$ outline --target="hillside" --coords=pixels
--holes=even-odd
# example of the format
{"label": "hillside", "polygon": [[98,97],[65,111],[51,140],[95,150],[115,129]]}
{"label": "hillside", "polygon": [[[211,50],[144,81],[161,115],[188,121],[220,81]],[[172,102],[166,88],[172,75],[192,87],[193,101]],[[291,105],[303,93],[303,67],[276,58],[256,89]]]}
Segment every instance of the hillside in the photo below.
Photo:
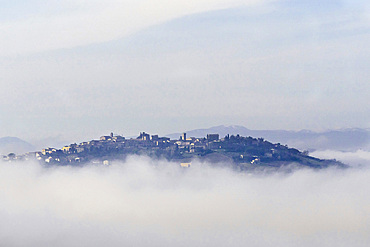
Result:
{"label": "hillside", "polygon": [[14,153],[19,154],[28,152],[36,150],[34,146],[31,144],[27,142],[16,137],[3,137],[1,138],[0,139],[0,154],[5,155],[10,153]]}
{"label": "hillside", "polygon": [[125,139],[125,137],[116,135],[102,136],[97,140],[86,141],[79,144],[71,144],[60,149],[52,148],[48,148],[44,149],[40,152],[28,153],[22,156],[17,156],[11,155],[3,158],[8,161],[36,159],[45,164],[50,165],[74,165],[89,164],[93,163],[98,164],[108,164],[113,161],[124,161],[129,155],[141,155],[150,157],[153,159],[165,159],[172,162],[180,164],[190,164],[193,160],[197,160],[230,166],[238,170],[245,170],[268,167],[277,168],[284,166],[294,165],[303,167],[320,168],[325,168],[331,166],[335,166],[344,167],[345,165],[334,160],[324,160],[309,156],[307,152],[301,152],[298,150],[279,143],[272,143],[261,138],[244,137],[240,135],[226,135],[220,138],[220,134],[210,133],[201,138],[189,137],[184,133],[177,139],[173,140],[167,137],[161,137],[143,132],[136,138]]}
{"label": "hillside", "polygon": [[[220,126],[216,126],[204,129],[196,129],[188,131],[187,132],[189,136],[202,137],[209,133],[219,133],[221,137],[229,134],[246,136],[250,136],[256,138],[264,138],[272,142],[292,146],[301,150],[325,150],[330,149],[334,150],[351,151],[361,149],[366,149],[370,148],[370,131],[367,129],[354,128],[350,129],[330,130],[320,132],[316,132],[308,130],[295,131],[279,130],[252,130],[239,125],[226,126],[222,125]],[[172,138],[177,138],[181,133],[172,133],[165,136]]]}

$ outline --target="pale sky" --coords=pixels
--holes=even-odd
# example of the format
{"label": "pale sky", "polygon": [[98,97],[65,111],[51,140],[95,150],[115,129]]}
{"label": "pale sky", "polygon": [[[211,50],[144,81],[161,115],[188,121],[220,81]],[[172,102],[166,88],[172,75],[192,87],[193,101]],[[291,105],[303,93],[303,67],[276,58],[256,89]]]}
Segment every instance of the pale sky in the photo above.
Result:
{"label": "pale sky", "polygon": [[108,41],[129,35],[143,28],[182,16],[207,11],[248,5],[265,2],[267,0],[189,0],[185,1],[179,0],[159,0],[155,1],[141,0],[61,0],[32,0],[10,1],[1,1],[0,24],[1,35],[0,44],[1,54],[20,54],[55,49],[76,47],[94,43]]}
{"label": "pale sky", "polygon": [[211,0],[197,1],[120,1],[116,0],[100,1],[96,0],[60,1],[53,0],[0,1],[0,80],[1,86],[0,111],[0,136],[16,136],[30,141],[39,139],[56,137],[74,142],[98,137],[111,131],[128,136],[144,131],[163,135],[169,133],[224,124],[237,124],[253,129],[311,129],[316,130],[355,127],[370,128],[369,77],[370,10],[368,1],[310,1],[306,0],[234,1]]}

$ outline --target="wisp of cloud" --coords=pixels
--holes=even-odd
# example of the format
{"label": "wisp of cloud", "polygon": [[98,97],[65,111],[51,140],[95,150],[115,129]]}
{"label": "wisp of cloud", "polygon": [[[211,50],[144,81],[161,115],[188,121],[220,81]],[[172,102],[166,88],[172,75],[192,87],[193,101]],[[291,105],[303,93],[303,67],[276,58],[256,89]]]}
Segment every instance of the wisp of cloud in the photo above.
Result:
{"label": "wisp of cloud", "polygon": [[194,162],[190,168],[180,168],[178,164],[165,161],[154,161],[148,158],[133,156],[122,162],[116,162],[109,166],[88,165],[83,167],[45,167],[31,162],[11,163],[0,163],[0,246],[368,246],[370,242],[370,191],[367,186],[370,176],[370,169],[334,169],[316,170],[300,169],[293,172],[278,172],[270,174],[238,173],[227,168],[217,167],[212,164]]}
{"label": "wisp of cloud", "polygon": [[328,150],[315,151],[311,154],[312,156],[324,159],[334,159],[334,158],[338,159],[344,163],[355,167],[358,166],[362,167],[367,166],[370,164],[370,151],[365,149],[358,149],[360,150],[352,151],[353,152],[348,151]]}

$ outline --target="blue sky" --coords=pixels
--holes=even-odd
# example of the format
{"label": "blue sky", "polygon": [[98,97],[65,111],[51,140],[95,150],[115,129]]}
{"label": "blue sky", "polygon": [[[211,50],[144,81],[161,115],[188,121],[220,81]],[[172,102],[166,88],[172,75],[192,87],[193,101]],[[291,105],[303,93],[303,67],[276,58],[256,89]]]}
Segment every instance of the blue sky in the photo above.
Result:
{"label": "blue sky", "polygon": [[30,140],[46,137],[58,137],[73,141],[95,138],[111,131],[128,136],[143,131],[162,134],[223,124],[240,124],[252,129],[322,129],[356,127],[370,128],[369,82],[369,4],[365,1],[184,1],[150,3],[150,1],[81,1],[33,1],[3,2],[0,13],[5,13],[0,19],[0,80],[2,91],[0,102],[0,136],[16,136]]}

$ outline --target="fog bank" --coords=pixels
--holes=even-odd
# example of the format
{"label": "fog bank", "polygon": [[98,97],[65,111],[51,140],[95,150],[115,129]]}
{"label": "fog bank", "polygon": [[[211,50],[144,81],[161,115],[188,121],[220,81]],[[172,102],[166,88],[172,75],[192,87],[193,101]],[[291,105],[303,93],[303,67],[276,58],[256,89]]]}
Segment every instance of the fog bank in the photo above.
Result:
{"label": "fog bank", "polygon": [[347,151],[329,150],[316,151],[311,153],[310,155],[323,159],[335,159],[339,160],[344,163],[355,167],[362,167],[367,166],[369,169],[370,161],[370,150],[368,150],[358,149],[358,150],[351,152]]}
{"label": "fog bank", "polygon": [[131,157],[124,163],[114,163],[110,166],[62,167],[45,168],[33,163],[0,163],[0,244],[6,246],[196,246],[368,246],[370,242],[370,192],[367,187],[370,176],[370,169],[322,170],[298,170],[292,173],[280,172],[268,175],[236,173],[228,169],[212,167],[212,164],[194,163],[190,169],[182,169],[176,164],[139,157]]}

